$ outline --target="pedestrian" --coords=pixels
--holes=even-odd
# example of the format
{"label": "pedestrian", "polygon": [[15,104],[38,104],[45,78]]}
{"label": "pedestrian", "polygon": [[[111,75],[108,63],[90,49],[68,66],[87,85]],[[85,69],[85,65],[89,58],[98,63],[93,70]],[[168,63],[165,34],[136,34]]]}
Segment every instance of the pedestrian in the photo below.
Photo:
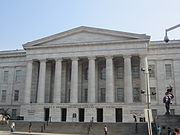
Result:
{"label": "pedestrian", "polygon": [[108,131],[106,124],[104,127],[104,131],[105,135],[107,135],[107,131]]}
{"label": "pedestrian", "polygon": [[134,122],[137,122],[137,114],[135,114],[137,113],[133,114]]}
{"label": "pedestrian", "polygon": [[9,124],[10,116],[11,115],[7,115],[6,118],[6,124]]}
{"label": "pedestrian", "polygon": [[11,127],[11,132],[14,132],[15,130],[15,122],[12,122]]}
{"label": "pedestrian", "polygon": [[171,135],[172,130],[170,129],[172,128],[168,127],[168,135]]}
{"label": "pedestrian", "polygon": [[29,134],[31,132],[32,124],[33,123],[29,122]]}
{"label": "pedestrian", "polygon": [[157,128],[157,135],[161,135],[161,127],[159,125]]}

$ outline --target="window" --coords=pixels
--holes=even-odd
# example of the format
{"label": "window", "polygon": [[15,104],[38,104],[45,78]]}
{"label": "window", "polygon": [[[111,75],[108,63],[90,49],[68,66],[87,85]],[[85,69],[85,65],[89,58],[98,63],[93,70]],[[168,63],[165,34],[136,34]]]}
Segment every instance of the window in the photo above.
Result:
{"label": "window", "polygon": [[117,67],[117,79],[123,79],[124,75],[124,68],[122,67]]}
{"label": "window", "polygon": [[22,71],[20,70],[16,70],[16,80],[15,78],[16,82],[20,82],[21,80],[22,75]]}
{"label": "window", "polygon": [[133,88],[133,101],[136,102],[140,102],[140,89],[138,88]]}
{"label": "window", "polygon": [[12,118],[16,119],[17,115],[17,109],[12,109]]}
{"label": "window", "polygon": [[83,103],[87,103],[88,97],[88,89],[87,88],[83,90],[82,91],[81,96],[81,100]]}
{"label": "window", "polygon": [[150,90],[151,96],[151,100],[153,100],[151,101],[156,100],[156,88],[155,87],[151,87]]}
{"label": "window", "polygon": [[154,119],[157,115],[157,109],[152,109],[152,115]]}
{"label": "window", "polygon": [[105,102],[106,95],[105,91],[106,93],[105,88],[101,88],[99,91],[99,97],[98,95],[99,99],[99,102]]}
{"label": "window", "polygon": [[4,71],[4,82],[8,82],[8,71]]}
{"label": "window", "polygon": [[14,93],[14,101],[18,101],[19,99],[19,90],[15,90]]}
{"label": "window", "polygon": [[84,77],[85,80],[88,80],[88,68],[85,68],[85,72]]}
{"label": "window", "polygon": [[168,79],[172,78],[172,73],[171,64],[165,64],[165,69],[166,75],[166,79]]}
{"label": "window", "polygon": [[2,102],[6,102],[6,90],[2,90],[2,95],[1,100]]}
{"label": "window", "polygon": [[69,103],[70,101],[70,95],[71,89],[66,89],[65,94],[65,103]]}
{"label": "window", "polygon": [[132,67],[132,77],[135,78],[139,78],[140,77],[139,72],[139,66],[136,66]]}
{"label": "window", "polygon": [[152,70],[149,70],[149,77],[154,78],[155,78],[155,65],[149,65],[149,67],[148,68]]}
{"label": "window", "polygon": [[104,67],[102,67],[100,71],[100,76],[101,80],[106,80],[106,68]]}
{"label": "window", "polygon": [[171,115],[175,115],[175,109],[170,109],[170,113]]}
{"label": "window", "polygon": [[72,73],[71,68],[70,66],[68,69],[69,70],[68,75],[68,80],[71,81],[71,71]]}
{"label": "window", "polygon": [[124,102],[124,89],[122,88],[117,88],[116,99],[117,102]]}

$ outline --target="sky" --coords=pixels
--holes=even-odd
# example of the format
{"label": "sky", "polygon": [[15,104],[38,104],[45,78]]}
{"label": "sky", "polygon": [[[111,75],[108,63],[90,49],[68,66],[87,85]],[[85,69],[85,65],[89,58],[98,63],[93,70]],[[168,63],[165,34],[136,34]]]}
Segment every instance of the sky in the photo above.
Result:
{"label": "sky", "polygon": [[[180,24],[180,0],[0,0],[0,51],[10,50],[23,49],[22,45],[28,42],[32,41],[55,34],[69,30],[80,26],[84,26],[100,28],[119,31],[135,33],[140,34],[146,34],[151,36],[151,41],[156,41],[163,40],[165,32],[165,29],[169,28],[178,24]],[[180,27],[168,32],[168,35],[171,40],[177,39],[176,40],[180,39]]]}

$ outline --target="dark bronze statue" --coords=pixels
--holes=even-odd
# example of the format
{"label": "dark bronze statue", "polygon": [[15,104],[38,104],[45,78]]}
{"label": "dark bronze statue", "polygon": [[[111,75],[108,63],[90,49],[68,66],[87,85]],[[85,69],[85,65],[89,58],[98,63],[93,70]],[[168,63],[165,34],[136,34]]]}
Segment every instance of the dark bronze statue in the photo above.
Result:
{"label": "dark bronze statue", "polygon": [[174,94],[173,96],[172,91],[173,87],[171,85],[167,88],[167,92],[166,90],[165,95],[163,99],[163,103],[165,103],[166,113],[164,114],[169,115],[170,115],[170,104],[172,104],[172,99],[174,98]]}

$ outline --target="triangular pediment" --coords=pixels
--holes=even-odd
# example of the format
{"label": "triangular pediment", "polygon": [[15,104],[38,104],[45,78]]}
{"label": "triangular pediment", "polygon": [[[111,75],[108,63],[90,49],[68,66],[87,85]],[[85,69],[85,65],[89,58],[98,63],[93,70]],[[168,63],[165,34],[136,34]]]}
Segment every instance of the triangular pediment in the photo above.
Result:
{"label": "triangular pediment", "polygon": [[149,39],[149,36],[148,36],[144,34],[138,34],[123,32],[116,31],[103,29],[87,27],[82,26],[68,31],[67,31],[57,34],[47,37],[40,39],[35,41],[29,42],[23,45],[25,49],[29,47],[35,47],[40,46],[38,47],[49,46],[54,46],[52,45],[59,46],[70,45],[86,43],[96,43],[112,41],[127,41],[143,39]]}

